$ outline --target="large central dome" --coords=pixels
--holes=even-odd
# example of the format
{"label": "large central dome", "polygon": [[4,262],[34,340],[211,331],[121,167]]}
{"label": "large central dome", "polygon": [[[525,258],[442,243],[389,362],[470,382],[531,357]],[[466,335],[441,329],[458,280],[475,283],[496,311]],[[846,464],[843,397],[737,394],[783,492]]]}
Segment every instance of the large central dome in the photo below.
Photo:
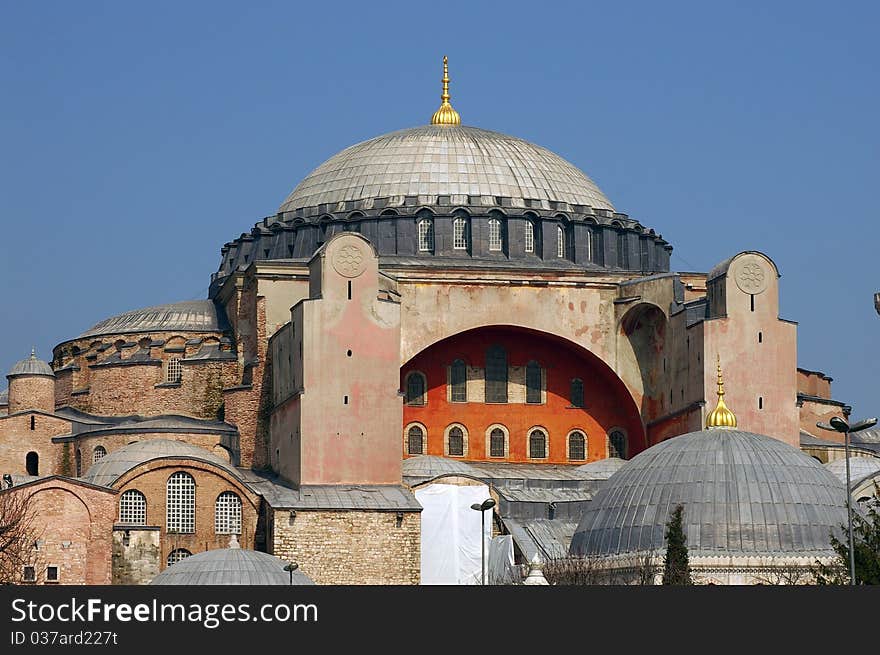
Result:
{"label": "large central dome", "polygon": [[478,128],[449,125],[429,125],[389,133],[352,146],[331,157],[306,177],[285,200],[279,211],[286,212],[321,205],[337,206],[341,203],[379,198],[402,198],[406,196],[492,196],[511,198],[513,206],[525,207],[524,200],[553,201],[613,211],[614,207],[592,180],[576,167],[551,151],[521,139]]}

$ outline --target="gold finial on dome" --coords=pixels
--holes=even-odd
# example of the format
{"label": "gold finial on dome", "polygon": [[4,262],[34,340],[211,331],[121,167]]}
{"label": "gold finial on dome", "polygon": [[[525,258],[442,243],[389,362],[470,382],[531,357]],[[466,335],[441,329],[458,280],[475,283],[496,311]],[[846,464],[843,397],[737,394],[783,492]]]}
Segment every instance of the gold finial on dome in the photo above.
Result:
{"label": "gold finial on dome", "polygon": [[441,105],[433,115],[431,121],[431,125],[461,125],[461,118],[457,111],[453,109],[449,102],[450,97],[449,92],[448,61],[447,56],[443,56],[443,68],[444,72],[442,80],[442,84]]}
{"label": "gold finial on dome", "polygon": [[717,356],[717,391],[718,399],[716,408],[707,415],[706,428],[717,428],[722,427],[731,428],[735,428],[737,424],[735,415],[726,405],[723,399],[724,393],[722,371],[720,364],[720,356]]}

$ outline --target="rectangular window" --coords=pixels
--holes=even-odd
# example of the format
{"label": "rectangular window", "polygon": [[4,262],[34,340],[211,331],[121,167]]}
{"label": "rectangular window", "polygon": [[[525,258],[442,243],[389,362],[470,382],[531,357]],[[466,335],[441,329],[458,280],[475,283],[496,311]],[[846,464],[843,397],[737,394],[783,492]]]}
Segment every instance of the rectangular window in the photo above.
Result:
{"label": "rectangular window", "polygon": [[463,218],[455,218],[453,225],[454,231],[453,248],[459,250],[464,250],[468,248],[467,231],[467,220]]}
{"label": "rectangular window", "polygon": [[36,582],[35,566],[23,566],[23,582]]}
{"label": "rectangular window", "polygon": [[166,383],[180,383],[182,376],[182,367],[180,358],[171,358],[167,361],[166,370]]}
{"label": "rectangular window", "polygon": [[46,582],[58,582],[59,578],[59,572],[57,566],[48,566],[46,570]]}
{"label": "rectangular window", "polygon": [[526,221],[525,226],[525,253],[533,253],[535,247],[534,228],[535,230],[534,224],[530,221]]}
{"label": "rectangular window", "polygon": [[501,221],[497,219],[489,219],[489,251],[502,251],[502,246]]}
{"label": "rectangular window", "polygon": [[419,252],[433,252],[434,248],[434,236],[433,221],[429,219],[423,219],[418,224]]}

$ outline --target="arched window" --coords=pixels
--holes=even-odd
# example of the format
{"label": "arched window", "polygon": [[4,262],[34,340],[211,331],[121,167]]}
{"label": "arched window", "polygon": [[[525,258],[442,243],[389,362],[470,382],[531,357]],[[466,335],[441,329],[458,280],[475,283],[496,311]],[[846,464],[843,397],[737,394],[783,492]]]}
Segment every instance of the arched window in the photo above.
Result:
{"label": "arched window", "polygon": [[529,458],[540,459],[547,457],[546,441],[547,443],[546,435],[541,429],[534,429],[529,436]]}
{"label": "arched window", "polygon": [[586,250],[586,261],[593,261],[593,233],[591,229],[587,229],[585,234],[586,238],[585,240]]}
{"label": "arched window", "polygon": [[434,229],[433,220],[429,219],[423,219],[419,221],[418,226],[419,252],[433,252],[434,248]]}
{"label": "arched window", "polygon": [[75,467],[76,477],[80,477],[82,474],[82,454],[80,449],[77,449],[75,453]]}
{"label": "arched window", "polygon": [[502,251],[502,224],[500,220],[496,218],[491,218],[488,222],[488,245],[489,251]]}
{"label": "arched window", "polygon": [[526,367],[526,402],[538,404],[542,403],[542,397],[541,366],[535,361],[529,361]]}
{"label": "arched window", "polygon": [[166,370],[166,383],[179,383],[182,378],[182,367],[180,358],[173,357],[167,361]]}
{"label": "arched window", "polygon": [[171,551],[167,558],[167,566],[170,566],[192,555],[192,553],[185,549],[179,548]]}
{"label": "arched window", "polygon": [[579,431],[574,431],[569,435],[568,452],[568,456],[570,460],[586,460],[586,439],[584,434]]}
{"label": "arched window", "polygon": [[463,430],[457,426],[450,429],[448,435],[448,456],[464,456],[464,435]]}
{"label": "arched window", "polygon": [[94,448],[93,455],[93,463],[99,462],[107,453],[106,449],[103,446],[99,445]]}
{"label": "arched window", "polygon": [[562,226],[557,226],[557,258],[565,258],[565,249],[566,245],[565,241],[565,232]]}
{"label": "arched window", "polygon": [[461,217],[456,217],[453,223],[453,248],[457,250],[466,250],[468,246],[468,219]]}
{"label": "arched window", "polygon": [[622,459],[627,459],[627,439],[625,434],[619,430],[614,430],[609,435],[609,457],[616,457]]}
{"label": "arched window", "polygon": [[239,496],[233,492],[229,491],[225,491],[218,496],[215,505],[215,530],[216,534],[241,534],[242,516],[242,502]]}
{"label": "arched window", "polygon": [[450,398],[451,402],[467,402],[467,367],[463,360],[457,359],[452,363],[450,373],[450,387],[451,385]]}
{"label": "arched window", "polygon": [[485,378],[485,403],[506,403],[508,399],[507,387],[508,375],[506,351],[502,346],[496,344],[490,347],[487,351],[486,355]]}
{"label": "arched window", "polygon": [[424,431],[420,426],[414,425],[409,428],[407,435],[407,452],[411,455],[420,455],[424,453]]}
{"label": "arched window", "polygon": [[490,457],[505,457],[507,449],[506,446],[506,436],[504,430],[497,427],[491,430],[489,441],[489,453]]}
{"label": "arched window", "polygon": [[30,417],[30,430],[35,430],[35,417],[36,416],[32,415]]}
{"label": "arched window", "polygon": [[192,476],[185,472],[176,472],[169,477],[166,486],[166,531],[170,533],[193,533],[195,525],[195,482]]}
{"label": "arched window", "polygon": [[570,388],[570,402],[572,407],[583,408],[584,406],[584,392],[583,381],[577,378],[571,379]]}
{"label": "arched window", "polygon": [[119,523],[127,525],[146,525],[146,498],[139,490],[129,490],[121,493],[119,504]]}
{"label": "arched window", "polygon": [[35,452],[32,451],[27,453],[26,458],[26,468],[27,474],[31,476],[35,476],[39,475],[39,455]]}
{"label": "arched window", "polygon": [[406,401],[407,405],[422,406],[426,404],[426,380],[424,374],[415,371],[409,373],[406,379]]}
{"label": "arched window", "polygon": [[529,220],[525,221],[524,241],[525,253],[533,253],[535,250],[535,226],[533,222]]}

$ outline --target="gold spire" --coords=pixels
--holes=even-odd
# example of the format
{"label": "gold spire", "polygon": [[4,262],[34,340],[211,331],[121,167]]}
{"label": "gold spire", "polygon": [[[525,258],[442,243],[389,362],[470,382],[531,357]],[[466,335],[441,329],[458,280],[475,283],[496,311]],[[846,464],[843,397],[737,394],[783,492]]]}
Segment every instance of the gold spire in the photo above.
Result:
{"label": "gold spire", "polygon": [[461,125],[461,118],[457,111],[453,109],[449,102],[450,97],[449,92],[448,61],[447,56],[443,56],[443,68],[444,72],[442,80],[442,84],[441,105],[433,115],[431,121],[431,125]]}
{"label": "gold spire", "polygon": [[717,391],[718,399],[716,408],[707,415],[706,428],[718,428],[720,427],[733,428],[737,427],[736,418],[732,411],[728,409],[723,399],[724,393],[722,371],[720,364],[720,356],[717,356]]}

